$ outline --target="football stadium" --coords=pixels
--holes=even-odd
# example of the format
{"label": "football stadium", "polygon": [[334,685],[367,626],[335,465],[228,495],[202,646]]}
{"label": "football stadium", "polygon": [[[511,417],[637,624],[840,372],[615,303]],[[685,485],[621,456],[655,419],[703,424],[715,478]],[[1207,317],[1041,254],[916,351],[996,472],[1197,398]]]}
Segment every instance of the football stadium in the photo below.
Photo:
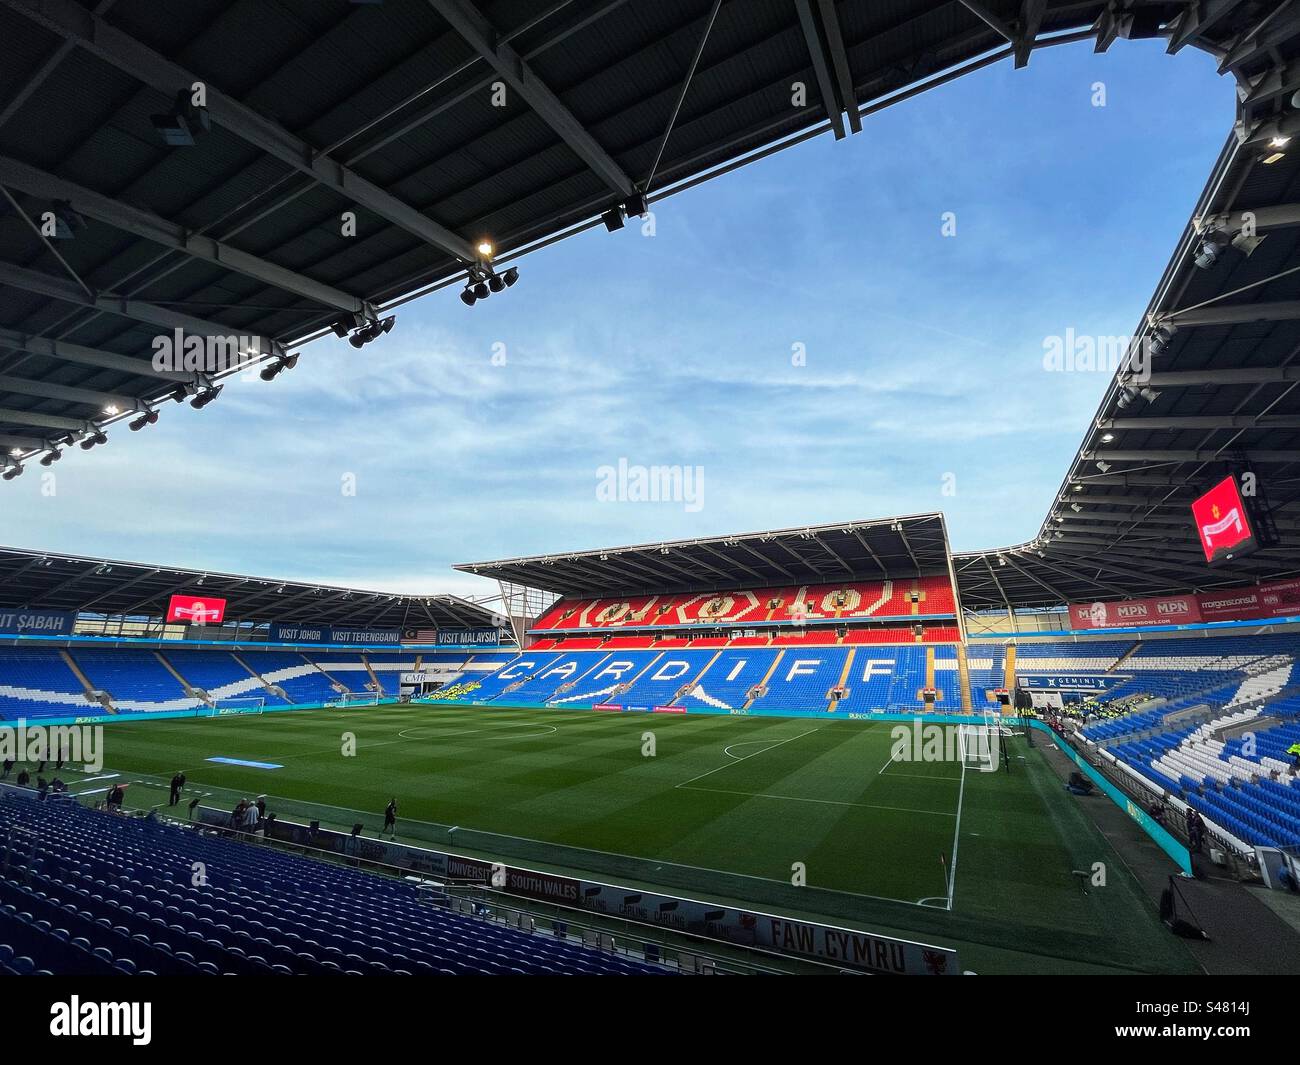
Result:
{"label": "football stadium", "polygon": [[[486,449],[466,508],[430,513],[457,553],[447,565],[408,560],[432,585],[358,580],[321,552],[337,518],[322,504],[277,521],[283,482],[266,481],[262,532],[193,559],[164,499],[122,518],[138,549],[63,550],[64,530],[7,517],[0,557],[0,972],[21,975],[981,975],[1274,976],[1300,973],[1300,390],[1300,4],[1256,0],[212,0],[0,0],[0,428],[6,496],[56,496],[71,475],[202,480],[154,440],[181,417],[218,427],[244,392],[311,375],[318,350],[351,352],[356,392],[420,306],[445,319],[510,310],[510,335],[540,332],[528,287],[561,246],[650,226],[706,183],[734,196],[813,144],[843,153],[899,108],[1000,70],[1009,89],[1069,51],[1153,50],[1155,71],[1208,57],[1235,113],[1209,174],[1183,174],[1195,204],[1129,337],[1045,354],[1107,367],[1058,411],[1087,427],[1055,490],[1014,479],[1028,457],[1006,436],[987,475],[1011,484],[1023,541],[977,551],[954,547],[947,504],[827,516],[783,496],[759,450],[737,458],[770,529],[713,518],[670,536],[648,504],[669,499],[704,507],[693,466],[602,466],[597,494],[633,502],[618,537],[535,495],[513,499]],[[401,487],[411,505],[466,453],[437,436],[452,407],[432,402],[419,448],[432,472]],[[888,481],[890,449],[847,410],[818,426]],[[376,515],[349,558],[400,557],[394,512]],[[911,447],[945,456],[960,447],[910,410]],[[569,423],[526,438],[541,468],[595,399]],[[245,527],[212,484],[213,512],[179,517]],[[88,530],[117,519],[110,504],[71,504]],[[310,466],[268,448],[251,477]],[[481,437],[507,432],[485,385]],[[344,421],[327,430],[364,451],[373,445]],[[695,289],[728,285],[721,271],[694,275]],[[1022,270],[1050,269],[1026,240]]]}

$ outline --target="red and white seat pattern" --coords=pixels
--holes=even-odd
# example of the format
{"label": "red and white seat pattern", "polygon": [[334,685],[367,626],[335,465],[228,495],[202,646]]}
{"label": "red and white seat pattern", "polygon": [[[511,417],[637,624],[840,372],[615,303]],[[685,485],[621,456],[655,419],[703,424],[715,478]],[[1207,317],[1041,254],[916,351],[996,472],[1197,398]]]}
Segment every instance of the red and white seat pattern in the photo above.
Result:
{"label": "red and white seat pattern", "polygon": [[954,615],[955,597],[947,574],[913,579],[809,585],[728,591],[559,601],[533,626],[533,631],[549,631],[718,625],[737,626],[759,623],[799,624],[806,621],[855,620]]}

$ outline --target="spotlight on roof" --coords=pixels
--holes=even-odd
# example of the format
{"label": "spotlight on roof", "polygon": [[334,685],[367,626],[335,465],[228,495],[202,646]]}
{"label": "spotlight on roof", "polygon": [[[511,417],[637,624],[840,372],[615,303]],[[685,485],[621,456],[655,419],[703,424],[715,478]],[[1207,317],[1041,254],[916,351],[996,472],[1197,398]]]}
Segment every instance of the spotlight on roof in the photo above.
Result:
{"label": "spotlight on roof", "polygon": [[367,322],[356,330],[349,339],[351,346],[358,349],[370,343],[379,337],[391,331],[395,323],[395,316],[389,316],[382,319],[373,319]]}
{"label": "spotlight on roof", "polygon": [[1152,356],[1158,356],[1164,354],[1173,338],[1175,331],[1174,327],[1167,325],[1160,325],[1155,328],[1150,335],[1148,346],[1149,351]]}
{"label": "spotlight on roof", "polygon": [[[1136,397],[1136,393],[1130,388],[1124,387],[1119,391],[1117,399],[1117,405],[1119,409],[1127,409],[1132,403]],[[1103,436],[1103,441],[1107,438]]]}
{"label": "spotlight on roof", "polygon": [[1221,252],[1220,245],[1213,240],[1207,239],[1202,242],[1194,259],[1194,264],[1199,268],[1205,270],[1211,269],[1219,259]]}
{"label": "spotlight on roof", "polygon": [[184,385],[179,385],[168,393],[168,398],[179,403],[184,401],[189,394],[188,388]]}
{"label": "spotlight on roof", "polygon": [[997,559],[999,566],[1006,566],[1007,564],[1006,559],[998,554]]}
{"label": "spotlight on roof", "polygon": [[40,459],[40,464],[45,467],[49,467],[55,462],[59,461],[62,456],[62,451],[57,448],[51,448],[46,455]]}
{"label": "spotlight on roof", "polygon": [[495,274],[488,278],[487,283],[489,288],[492,293],[498,293],[504,290],[506,286],[503,278]]}
{"label": "spotlight on roof", "polygon": [[7,481],[12,480],[21,475],[24,467],[19,464],[15,463],[8,466],[3,474],[3,479]]}
{"label": "spotlight on roof", "polygon": [[1076,513],[1080,513],[1083,509],[1081,505],[1076,502],[1070,504],[1071,510]]}
{"label": "spotlight on roof", "polygon": [[489,259],[494,255],[495,251],[494,245],[490,241],[482,240],[476,246],[477,253],[484,259]]}
{"label": "spotlight on roof", "polygon": [[330,323],[330,328],[336,336],[342,339],[346,339],[351,330],[357,326],[357,322],[355,316],[351,315],[343,315]]}
{"label": "spotlight on roof", "polygon": [[506,287],[513,287],[519,279],[519,272],[517,267],[510,267],[501,275]]}
{"label": "spotlight on roof", "polygon": [[1112,464],[1102,461],[1095,462],[1096,467],[1101,473],[1105,474],[1112,468]]}
{"label": "spotlight on roof", "polygon": [[22,449],[18,447],[14,447],[10,449],[9,454],[14,457],[19,457],[22,453]]}
{"label": "spotlight on roof", "polygon": [[115,405],[110,404],[104,408],[104,414],[111,416],[116,416],[119,412],[119,408]]}
{"label": "spotlight on roof", "polygon": [[290,366],[288,360],[283,358],[270,361],[260,370],[259,377],[264,381],[269,382],[273,380],[281,373]]}
{"label": "spotlight on roof", "polygon": [[1101,441],[1104,443],[1109,443],[1113,442],[1115,438],[1113,433],[1107,432],[1101,436]]}
{"label": "spotlight on roof", "polygon": [[1073,491],[1078,492],[1082,491],[1084,487],[1082,483],[1077,483],[1073,485]]}
{"label": "spotlight on roof", "polygon": [[99,445],[107,444],[107,437],[101,430],[95,429],[92,433],[82,440],[80,444],[81,449],[88,451]]}
{"label": "spotlight on roof", "polygon": [[615,232],[624,228],[625,223],[623,213],[620,207],[616,206],[604,212],[601,216],[601,220],[608,232]]}
{"label": "spotlight on roof", "polygon": [[216,399],[223,389],[225,385],[216,385],[197,395],[191,399],[190,404],[193,409],[199,410],[204,408]]}
{"label": "spotlight on roof", "polygon": [[210,118],[207,108],[192,104],[188,88],[178,91],[173,109],[169,113],[151,115],[151,122],[158,138],[168,147],[192,147],[196,142],[196,138],[210,130]]}
{"label": "spotlight on roof", "polygon": [[477,301],[477,297],[474,292],[472,286],[468,285],[460,294],[460,300],[468,306],[473,306]]}
{"label": "spotlight on roof", "polygon": [[643,216],[648,213],[648,203],[644,193],[639,193],[631,195],[623,204],[627,216]]}
{"label": "spotlight on roof", "polygon": [[1150,403],[1158,399],[1161,394],[1158,390],[1154,390],[1147,386],[1143,386],[1137,394]]}
{"label": "spotlight on roof", "polygon": [[130,431],[139,431],[150,425],[156,424],[159,418],[159,413],[155,410],[149,410],[140,414],[139,416],[128,423]]}
{"label": "spotlight on roof", "polygon": [[480,300],[488,298],[490,290],[485,281],[478,281],[473,287],[473,291],[476,298]]}

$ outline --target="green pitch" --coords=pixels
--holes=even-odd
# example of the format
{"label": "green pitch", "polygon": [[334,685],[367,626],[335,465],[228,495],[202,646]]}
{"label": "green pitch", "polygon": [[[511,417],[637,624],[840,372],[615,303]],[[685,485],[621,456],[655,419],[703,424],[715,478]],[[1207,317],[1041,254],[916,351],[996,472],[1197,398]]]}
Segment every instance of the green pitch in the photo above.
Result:
{"label": "green pitch", "polygon": [[[205,794],[204,804],[229,809],[240,797],[268,794],[268,809],[286,819],[346,828],[360,820],[375,835],[389,797],[399,800],[399,839],[623,884],[655,887],[960,947],[963,965],[985,971],[1189,971],[1189,956],[1164,930],[1119,858],[1037,754],[1018,737],[1009,741],[1010,772],[963,771],[959,762],[892,762],[892,722],[684,715],[640,715],[423,705],[128,723],[104,727],[104,771],[131,781],[128,806],[165,805],[164,781],[183,769],[189,781],[185,799]],[[271,770],[213,763],[213,756],[279,764]],[[1101,862],[1106,886],[1084,885],[1074,870],[1093,872]],[[87,793],[104,787],[103,780],[73,786]]]}

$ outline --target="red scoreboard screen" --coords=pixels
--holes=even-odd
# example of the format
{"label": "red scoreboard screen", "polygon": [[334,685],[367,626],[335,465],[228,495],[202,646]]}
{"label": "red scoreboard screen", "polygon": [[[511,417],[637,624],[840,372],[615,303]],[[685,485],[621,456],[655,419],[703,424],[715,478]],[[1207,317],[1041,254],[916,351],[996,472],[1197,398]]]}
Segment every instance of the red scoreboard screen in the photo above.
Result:
{"label": "red scoreboard screen", "polygon": [[219,624],[223,620],[227,601],[222,598],[182,595],[171,595],[166,620],[170,622],[179,622],[195,624]]}
{"label": "red scoreboard screen", "polygon": [[1254,529],[1234,474],[1225,478],[1192,503],[1192,513],[1207,562],[1213,564],[1247,553],[1257,546]]}

